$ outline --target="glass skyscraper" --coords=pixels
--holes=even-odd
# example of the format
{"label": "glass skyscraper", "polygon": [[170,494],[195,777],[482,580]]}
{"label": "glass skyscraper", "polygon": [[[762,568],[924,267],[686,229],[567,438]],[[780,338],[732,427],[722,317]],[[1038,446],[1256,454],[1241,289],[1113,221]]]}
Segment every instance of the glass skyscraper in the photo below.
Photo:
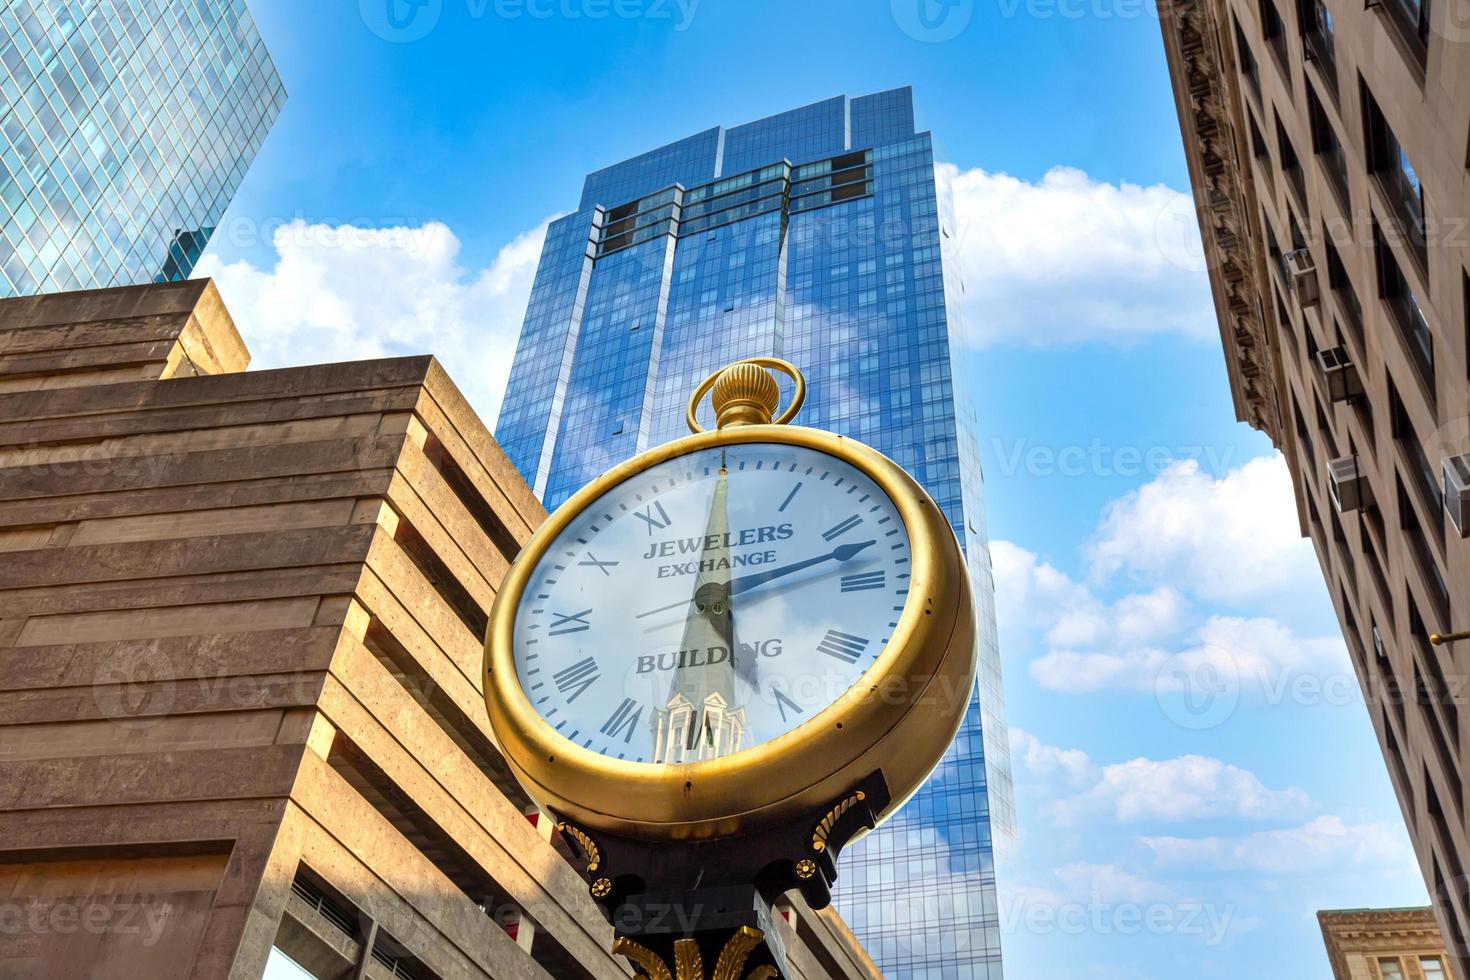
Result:
{"label": "glass skyscraper", "polygon": [[837,906],[890,977],[999,979],[1002,975],[992,853],[992,826],[1009,833],[1014,819],[974,411],[953,360],[963,339],[957,275],[946,254],[955,224],[936,172],[931,136],[915,130],[911,90],[904,88],[853,99],[839,97],[731,129],[717,127],[588,175],[578,209],[548,230],[497,430],[498,441],[549,508],[554,508],[596,475],[642,450],[688,433],[682,415],[690,393],[708,373],[736,359],[759,355],[787,357],[806,373],[812,393],[799,423],[855,437],[905,466],[942,505],[967,552],[979,610],[981,678],[955,744],[934,776],[897,816],[842,856]]}
{"label": "glass skyscraper", "polygon": [[182,279],[189,275],[286,100],[286,94],[244,0],[5,0],[0,9],[0,297]]}

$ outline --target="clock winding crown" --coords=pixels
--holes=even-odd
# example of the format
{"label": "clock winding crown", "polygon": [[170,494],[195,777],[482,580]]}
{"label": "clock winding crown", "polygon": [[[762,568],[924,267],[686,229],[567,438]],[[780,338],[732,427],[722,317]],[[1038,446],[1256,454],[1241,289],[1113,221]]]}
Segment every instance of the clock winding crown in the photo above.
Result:
{"label": "clock winding crown", "polygon": [[716,380],[711,397],[719,428],[745,424],[769,424],[779,404],[780,396],[778,384],[769,371],[759,365],[747,362],[740,362],[725,368]]}
{"label": "clock winding crown", "polygon": [[[794,419],[804,403],[807,390],[805,379],[800,370],[788,361],[772,357],[755,357],[734,363],[711,374],[700,384],[690,398],[686,412],[686,421],[691,432],[698,434],[707,431],[697,418],[699,408],[705,397],[709,395],[716,415],[717,429],[721,430],[743,426],[776,424],[785,426]],[[790,402],[784,411],[774,418],[780,399],[780,390],[771,370],[778,371],[791,379],[794,389]]]}

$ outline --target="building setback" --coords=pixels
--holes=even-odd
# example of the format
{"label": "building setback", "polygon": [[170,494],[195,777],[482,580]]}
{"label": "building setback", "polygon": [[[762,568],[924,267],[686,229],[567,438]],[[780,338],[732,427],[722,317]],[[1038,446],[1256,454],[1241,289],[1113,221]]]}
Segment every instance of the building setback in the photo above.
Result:
{"label": "building setback", "polygon": [[731,129],[716,127],[587,175],[578,209],[548,229],[497,431],[505,452],[548,507],[554,508],[598,474],[637,453],[688,433],[683,417],[688,397],[705,375],[745,356],[779,356],[794,362],[806,375],[812,393],[798,423],[858,438],[904,466],[940,503],[967,553],[979,614],[980,680],[955,744],[928,783],[890,823],[844,853],[836,902],[886,973],[1000,980],[1001,964],[991,827],[1009,833],[1015,821],[974,408],[954,360],[965,341],[958,276],[946,252],[955,229],[946,189],[939,183],[930,133],[916,131],[911,89],[903,88],[851,99],[841,96]]}
{"label": "building setback", "polygon": [[1462,682],[1470,673],[1470,642],[1435,647],[1429,637],[1470,627],[1470,426],[1467,375],[1467,299],[1470,295],[1470,185],[1465,181],[1470,122],[1470,51],[1453,3],[1389,0],[1365,5],[1338,0],[1203,0],[1163,4],[1163,32],[1237,415],[1270,436],[1290,467],[1301,527],[1315,547],[1450,951],[1461,976],[1470,975],[1470,902],[1464,886],[1470,863],[1465,764],[1470,728]]}
{"label": "building setback", "polygon": [[0,5],[0,189],[0,297],[181,279],[188,277],[286,100],[287,96],[244,0],[115,0],[63,3],[23,0]]}
{"label": "building setback", "polygon": [[[0,301],[0,873],[0,973],[7,977],[259,978],[273,947],[321,978],[626,978],[626,967],[609,953],[612,936],[562,844],[514,782],[491,736],[480,689],[483,623],[502,575],[545,513],[436,361],[422,356],[242,374],[249,357],[212,283],[193,281]],[[834,912],[814,913],[796,900],[780,923],[795,977],[876,977],[876,970]]]}

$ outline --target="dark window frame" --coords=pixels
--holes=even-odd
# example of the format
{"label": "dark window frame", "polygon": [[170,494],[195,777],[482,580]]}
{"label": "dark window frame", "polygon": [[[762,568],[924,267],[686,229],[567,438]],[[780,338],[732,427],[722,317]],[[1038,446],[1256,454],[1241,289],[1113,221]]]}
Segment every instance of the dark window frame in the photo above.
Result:
{"label": "dark window frame", "polygon": [[1328,85],[1329,96],[1334,103],[1338,103],[1340,86],[1337,61],[1334,17],[1326,0],[1297,0],[1298,27],[1301,34],[1305,61],[1316,65],[1317,70]]}
{"label": "dark window frame", "polygon": [[1367,168],[1388,204],[1402,237],[1422,272],[1428,268],[1427,227],[1427,202],[1418,173],[1366,83],[1360,79]]}
{"label": "dark window frame", "polygon": [[1308,84],[1306,88],[1312,143],[1313,155],[1319,159],[1328,178],[1327,182],[1337,196],[1339,204],[1346,210],[1351,208],[1349,163],[1344,146],[1330,117],[1312,85]]}
{"label": "dark window frame", "polygon": [[1432,0],[1367,0],[1367,6],[1381,9],[1392,25],[1396,34],[1404,43],[1415,59],[1415,65],[1421,72],[1426,68],[1432,11]]}
{"label": "dark window frame", "polygon": [[1285,22],[1274,0],[1259,0],[1259,14],[1263,36],[1283,74],[1289,78],[1289,69],[1290,61],[1286,38]]}
{"label": "dark window frame", "polygon": [[1264,105],[1260,74],[1260,64],[1238,21],[1232,16],[1237,58],[1239,71],[1246,81],[1249,89],[1253,95],[1258,106]]}
{"label": "dark window frame", "polygon": [[1378,295],[1388,308],[1418,379],[1431,405],[1437,402],[1435,367],[1434,338],[1423,309],[1378,222],[1374,220],[1372,224],[1373,243],[1378,282]]}

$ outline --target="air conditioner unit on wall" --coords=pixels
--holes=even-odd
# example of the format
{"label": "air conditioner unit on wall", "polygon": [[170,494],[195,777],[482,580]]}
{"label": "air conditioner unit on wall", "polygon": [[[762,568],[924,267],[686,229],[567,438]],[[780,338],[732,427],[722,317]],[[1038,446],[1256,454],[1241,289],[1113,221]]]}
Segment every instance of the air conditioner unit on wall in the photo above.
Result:
{"label": "air conditioner unit on wall", "polygon": [[1442,471],[1444,490],[1444,506],[1453,524],[1461,538],[1470,537],[1470,455],[1459,455],[1445,458],[1442,462]]}
{"label": "air conditioner unit on wall", "polygon": [[1321,297],[1320,285],[1315,264],[1308,248],[1300,248],[1286,253],[1284,257],[1293,292],[1300,306],[1307,307],[1319,305]]}
{"label": "air conditioner unit on wall", "polygon": [[1359,465],[1359,456],[1349,456],[1331,460],[1328,465],[1328,473],[1331,495],[1339,513],[1362,510],[1373,503],[1373,493],[1365,473]]}
{"label": "air conditioner unit on wall", "polygon": [[1319,351],[1315,357],[1315,368],[1324,391],[1332,403],[1347,401],[1365,394],[1361,377],[1345,346],[1340,346]]}

